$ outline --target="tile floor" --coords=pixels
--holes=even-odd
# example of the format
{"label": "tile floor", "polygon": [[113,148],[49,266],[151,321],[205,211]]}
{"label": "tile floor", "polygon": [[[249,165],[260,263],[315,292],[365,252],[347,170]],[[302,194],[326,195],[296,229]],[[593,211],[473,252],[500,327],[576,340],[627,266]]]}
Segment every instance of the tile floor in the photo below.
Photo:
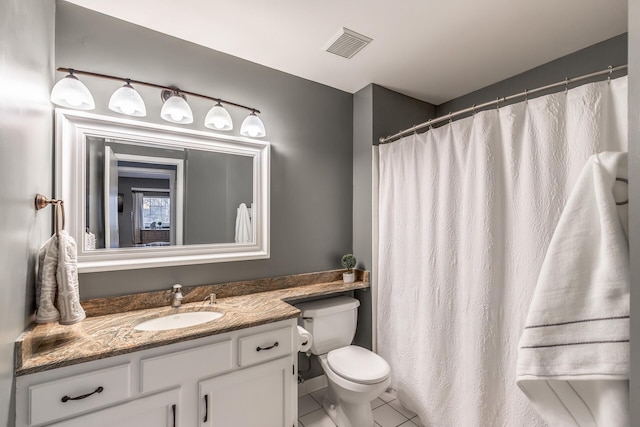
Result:
{"label": "tile floor", "polygon": [[[375,423],[375,427],[423,427],[418,417],[412,412],[402,407],[394,396],[384,393],[380,397],[371,402]],[[299,427],[337,427],[325,412],[322,407],[322,400],[327,388],[299,397],[298,404]]]}

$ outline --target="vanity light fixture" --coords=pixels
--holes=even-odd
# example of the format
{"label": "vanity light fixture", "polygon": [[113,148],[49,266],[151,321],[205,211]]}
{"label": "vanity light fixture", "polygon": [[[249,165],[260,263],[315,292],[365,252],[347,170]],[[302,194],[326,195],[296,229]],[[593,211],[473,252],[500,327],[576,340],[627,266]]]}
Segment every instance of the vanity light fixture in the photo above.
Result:
{"label": "vanity light fixture", "polygon": [[132,84],[147,86],[162,90],[162,98],[164,102],[161,111],[161,117],[169,122],[183,124],[193,123],[193,113],[186,99],[186,95],[202,98],[215,102],[214,106],[209,111],[203,124],[208,128],[220,131],[228,131],[233,129],[233,124],[230,114],[223,105],[237,107],[250,111],[249,116],[244,120],[240,130],[241,135],[256,138],[266,136],[265,126],[257,115],[260,111],[254,108],[217,98],[168,86],[104,74],[61,67],[56,70],[70,73],[53,87],[51,94],[51,101],[55,104],[74,109],[90,110],[95,108],[95,103],[91,94],[87,87],[79,81],[75,74],[126,82],[123,86],[115,91],[111,97],[108,105],[110,110],[123,114],[141,117],[146,116],[146,109],[144,101],[138,92],[133,88]]}
{"label": "vanity light fixture", "polygon": [[123,114],[140,117],[146,116],[146,107],[142,98],[136,90],[131,85],[129,79],[125,84],[114,92],[109,101],[108,108],[113,111]]}
{"label": "vanity light fixture", "polygon": [[67,69],[69,74],[55,84],[50,95],[51,102],[64,107],[82,110],[93,110],[95,107],[95,103],[93,97],[87,87],[74,75],[75,70],[71,69]]}
{"label": "vanity light fixture", "polygon": [[233,125],[231,117],[228,111],[218,102],[215,106],[210,109],[205,119],[204,125],[209,128],[213,129],[218,130],[228,131],[233,129]]}
{"label": "vanity light fixture", "polygon": [[263,137],[267,134],[263,123],[253,110],[245,119],[242,124],[240,132],[242,136],[257,137]]}
{"label": "vanity light fixture", "polygon": [[161,111],[161,118],[172,123],[189,124],[193,122],[193,113],[183,94],[175,90],[163,90],[161,96],[164,101]]}

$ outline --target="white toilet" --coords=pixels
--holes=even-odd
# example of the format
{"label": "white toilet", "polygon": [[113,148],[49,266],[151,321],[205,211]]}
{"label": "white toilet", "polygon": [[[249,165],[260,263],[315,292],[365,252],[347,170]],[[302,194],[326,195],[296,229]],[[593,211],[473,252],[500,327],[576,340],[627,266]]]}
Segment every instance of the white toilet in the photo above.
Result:
{"label": "white toilet", "polygon": [[370,402],[377,397],[388,387],[390,368],[387,362],[375,353],[361,347],[350,345],[354,337],[356,328],[358,300],[344,296],[330,298],[295,304],[302,312],[301,326],[311,333],[313,337],[311,353],[317,355],[328,380],[328,391],[323,402],[323,407],[333,420],[340,427],[373,427],[374,423]]}

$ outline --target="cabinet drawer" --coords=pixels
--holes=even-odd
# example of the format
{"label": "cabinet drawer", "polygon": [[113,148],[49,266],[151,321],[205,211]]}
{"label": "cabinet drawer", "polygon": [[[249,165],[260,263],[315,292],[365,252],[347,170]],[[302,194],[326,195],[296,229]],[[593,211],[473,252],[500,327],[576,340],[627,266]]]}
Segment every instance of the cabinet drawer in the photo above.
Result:
{"label": "cabinet drawer", "polygon": [[196,378],[203,378],[217,374],[232,368],[232,356],[231,339],[221,342],[166,355],[141,360],[141,392],[147,392],[181,384],[186,380]]}
{"label": "cabinet drawer", "polygon": [[126,399],[130,397],[130,363],[111,368],[95,371],[41,384],[29,386],[29,407],[30,425],[46,422],[102,407]]}
{"label": "cabinet drawer", "polygon": [[245,337],[239,339],[239,366],[245,366],[280,357],[292,353],[292,331],[290,327],[253,335]]}

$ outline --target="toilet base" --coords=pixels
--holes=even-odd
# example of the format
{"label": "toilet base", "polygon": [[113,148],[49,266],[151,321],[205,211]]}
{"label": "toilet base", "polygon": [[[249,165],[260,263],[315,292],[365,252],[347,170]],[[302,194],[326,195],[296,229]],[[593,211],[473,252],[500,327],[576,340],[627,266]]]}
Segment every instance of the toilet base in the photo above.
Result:
{"label": "toilet base", "polygon": [[[323,400],[323,407],[325,411],[338,427],[375,427],[370,401],[362,403],[355,403],[342,401],[338,405],[333,383],[328,382],[327,393]],[[357,425],[351,421],[357,420]]]}

